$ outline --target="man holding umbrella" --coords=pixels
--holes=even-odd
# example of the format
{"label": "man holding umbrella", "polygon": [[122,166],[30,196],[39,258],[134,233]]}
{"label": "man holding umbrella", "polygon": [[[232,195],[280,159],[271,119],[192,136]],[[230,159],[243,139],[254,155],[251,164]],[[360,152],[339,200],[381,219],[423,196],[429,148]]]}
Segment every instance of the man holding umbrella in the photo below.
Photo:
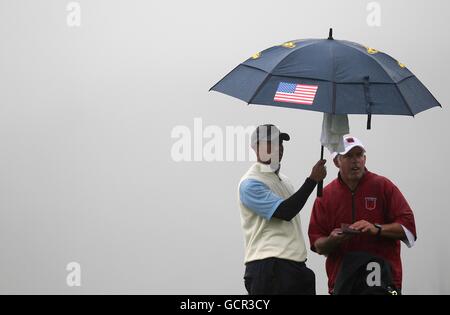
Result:
{"label": "man holding umbrella", "polygon": [[252,295],[279,294],[315,294],[315,275],[305,264],[307,251],[302,233],[299,213],[318,182],[322,181],[326,175],[325,160],[319,161],[313,168],[311,174],[300,189],[296,192],[287,177],[280,173],[281,160],[284,152],[283,141],[290,141],[288,133],[282,133],[275,125],[263,125],[257,127],[251,138],[251,145],[257,155],[258,162],[253,165],[240,181],[238,197],[241,214],[241,220],[245,238],[246,253],[245,257],[246,269],[244,278],[247,291]]}
{"label": "man holding umbrella", "polygon": [[413,212],[399,189],[387,178],[377,175],[367,170],[365,148],[361,141],[354,137],[346,136],[344,140],[344,152],[339,153],[337,157],[337,165],[340,171],[337,178],[324,188],[323,197],[316,199],[311,216],[309,228],[309,234],[311,249],[319,254],[327,256],[326,267],[328,278],[329,292],[333,293],[343,260],[350,253],[364,252],[381,258],[389,263],[392,269],[392,279],[396,289],[401,290],[402,284],[402,269],[400,253],[400,240],[404,242],[408,247],[412,247],[417,237]]}

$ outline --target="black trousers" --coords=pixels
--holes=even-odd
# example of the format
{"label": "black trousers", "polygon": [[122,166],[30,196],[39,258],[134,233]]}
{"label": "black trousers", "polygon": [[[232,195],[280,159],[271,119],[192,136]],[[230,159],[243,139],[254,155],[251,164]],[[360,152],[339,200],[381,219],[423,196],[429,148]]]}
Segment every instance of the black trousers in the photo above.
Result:
{"label": "black trousers", "polygon": [[289,260],[277,258],[268,258],[247,263],[244,277],[246,289],[250,295],[316,295],[315,279],[315,275],[313,271],[306,267],[305,262],[297,262]]}

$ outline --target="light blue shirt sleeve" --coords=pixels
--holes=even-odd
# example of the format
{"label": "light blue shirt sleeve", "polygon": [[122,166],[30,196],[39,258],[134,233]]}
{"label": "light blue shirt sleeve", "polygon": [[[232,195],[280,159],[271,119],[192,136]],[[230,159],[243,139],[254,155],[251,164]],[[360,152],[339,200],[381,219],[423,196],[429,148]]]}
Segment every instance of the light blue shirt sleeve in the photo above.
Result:
{"label": "light blue shirt sleeve", "polygon": [[268,220],[272,218],[273,214],[281,203],[285,200],[284,199],[270,190],[268,186],[261,182],[257,180],[249,179],[245,179],[240,185],[239,190],[241,202],[248,208],[254,212],[258,215]]}

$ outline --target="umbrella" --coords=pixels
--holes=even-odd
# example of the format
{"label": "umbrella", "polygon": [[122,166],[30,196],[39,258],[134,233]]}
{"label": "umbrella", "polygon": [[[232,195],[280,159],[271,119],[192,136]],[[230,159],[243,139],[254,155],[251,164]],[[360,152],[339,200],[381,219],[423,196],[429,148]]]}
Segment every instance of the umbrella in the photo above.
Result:
{"label": "umbrella", "polygon": [[[250,104],[275,106],[314,111],[336,115],[359,114],[367,115],[367,129],[371,129],[371,115],[403,115],[414,116],[422,111],[441,105],[428,90],[406,66],[387,54],[370,47],[344,40],[334,40],[331,28],[327,39],[308,39],[294,40],[267,49],[254,55],[240,64],[210,89],[238,98]],[[321,157],[323,160],[323,146],[321,147]],[[321,185],[317,191],[321,196]]]}

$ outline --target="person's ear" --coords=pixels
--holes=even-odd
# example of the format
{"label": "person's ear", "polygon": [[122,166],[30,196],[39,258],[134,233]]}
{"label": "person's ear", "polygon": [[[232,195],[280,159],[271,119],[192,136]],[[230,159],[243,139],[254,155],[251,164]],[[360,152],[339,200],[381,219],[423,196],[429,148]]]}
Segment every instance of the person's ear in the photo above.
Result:
{"label": "person's ear", "polygon": [[337,168],[340,169],[340,160],[341,156],[339,155],[337,156],[333,159],[333,161],[334,163]]}

